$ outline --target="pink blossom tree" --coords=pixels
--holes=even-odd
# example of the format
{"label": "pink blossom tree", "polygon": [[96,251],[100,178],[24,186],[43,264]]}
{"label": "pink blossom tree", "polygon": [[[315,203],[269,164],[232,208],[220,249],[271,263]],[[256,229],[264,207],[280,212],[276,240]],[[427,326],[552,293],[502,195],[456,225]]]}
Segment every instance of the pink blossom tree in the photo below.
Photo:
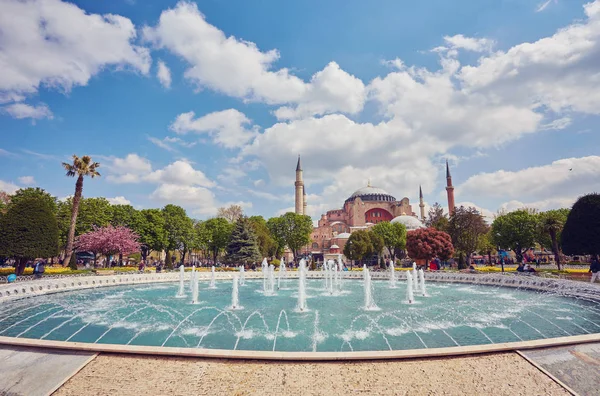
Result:
{"label": "pink blossom tree", "polygon": [[94,266],[96,263],[96,255],[101,254],[107,256],[118,254],[128,254],[136,252],[140,250],[139,235],[128,228],[122,226],[114,227],[110,225],[102,228],[95,227],[93,231],[89,232],[78,237],[76,245],[77,250],[84,251],[90,251],[94,253]]}

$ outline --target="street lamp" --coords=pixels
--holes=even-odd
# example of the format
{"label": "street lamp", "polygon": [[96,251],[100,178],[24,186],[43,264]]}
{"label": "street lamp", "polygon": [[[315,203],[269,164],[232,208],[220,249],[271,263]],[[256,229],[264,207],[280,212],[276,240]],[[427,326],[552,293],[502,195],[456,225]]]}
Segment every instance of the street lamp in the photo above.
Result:
{"label": "street lamp", "polygon": [[[351,253],[352,256],[352,241],[350,241],[348,242],[349,246],[349,250]],[[353,259],[351,259],[351,271],[353,267]]]}

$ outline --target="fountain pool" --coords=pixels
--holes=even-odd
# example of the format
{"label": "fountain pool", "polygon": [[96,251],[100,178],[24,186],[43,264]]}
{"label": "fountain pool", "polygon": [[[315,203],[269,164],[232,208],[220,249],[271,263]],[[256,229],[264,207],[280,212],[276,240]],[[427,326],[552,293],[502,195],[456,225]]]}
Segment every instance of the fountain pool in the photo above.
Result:
{"label": "fountain pool", "polygon": [[370,351],[430,348],[500,343],[587,334],[600,333],[600,309],[596,303],[545,291],[536,291],[498,286],[437,282],[427,282],[427,298],[415,293],[413,304],[407,302],[406,280],[398,280],[396,288],[389,288],[389,281],[372,279],[370,297],[380,310],[365,310],[365,287],[362,279],[346,279],[342,290],[332,295],[321,279],[304,279],[305,309],[299,310],[298,279],[285,278],[276,294],[264,292],[263,279],[247,279],[233,294],[236,310],[232,308],[233,280],[216,280],[214,289],[209,289],[210,279],[199,280],[200,291],[197,303],[192,304],[193,294],[185,287],[185,296],[180,296],[181,284],[176,282],[107,287],[59,293],[3,302],[0,314],[0,336],[93,343],[271,351]]}

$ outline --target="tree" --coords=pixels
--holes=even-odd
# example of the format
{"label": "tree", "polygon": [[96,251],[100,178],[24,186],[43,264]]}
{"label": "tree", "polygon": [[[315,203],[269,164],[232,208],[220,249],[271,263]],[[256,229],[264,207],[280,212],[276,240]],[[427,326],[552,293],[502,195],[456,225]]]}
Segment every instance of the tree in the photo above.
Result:
{"label": "tree", "polygon": [[372,255],[374,254],[378,257],[380,257],[382,251],[385,246],[385,244],[383,238],[379,235],[373,232],[369,231],[368,230],[368,234],[370,239],[371,245],[371,249],[370,254]]}
{"label": "tree", "polygon": [[58,226],[48,198],[49,194],[45,196],[37,195],[24,196],[8,205],[6,212],[0,219],[0,256],[13,257],[17,260],[16,275],[22,275],[27,261],[40,257],[55,257],[58,252]]}
{"label": "tree", "polygon": [[[80,201],[75,229],[75,237],[93,230],[98,227],[104,227],[110,224],[113,216],[111,206],[108,199],[101,197],[95,198],[82,198]],[[58,202],[57,217],[59,228],[60,246],[64,248],[67,244],[74,199],[70,197],[65,200]]]}
{"label": "tree", "polygon": [[221,218],[225,218],[227,220],[231,223],[236,223],[239,218],[243,216],[243,210],[241,206],[233,204],[226,208],[224,207],[219,208],[217,212],[217,217]]}
{"label": "tree", "polygon": [[2,214],[6,212],[8,204],[10,203],[11,197],[9,194],[4,191],[1,191],[0,189],[0,214]]}
{"label": "tree", "polygon": [[492,235],[495,244],[501,248],[510,248],[516,253],[518,263],[523,261],[523,252],[535,244],[537,224],[537,216],[530,209],[521,209],[515,211],[500,215],[496,217],[492,225]]}
{"label": "tree", "polygon": [[479,251],[486,254],[488,257],[488,263],[491,264],[492,262],[492,253],[496,250],[496,246],[493,240],[492,232],[491,231],[491,227],[487,226],[487,232],[480,238],[478,248]]}
{"label": "tree", "polygon": [[407,232],[407,247],[408,255],[413,259],[425,260],[426,266],[432,258],[437,257],[443,260],[449,259],[454,253],[454,249],[450,235],[443,231],[439,231],[432,227],[428,228],[423,228]]}
{"label": "tree", "polygon": [[9,198],[9,202],[16,203],[21,200],[30,198],[42,200],[49,207],[53,214],[55,214],[57,210],[57,199],[53,196],[48,193],[44,190],[40,188],[33,188],[29,188],[19,189]]}
{"label": "tree", "polygon": [[67,172],[65,176],[72,177],[78,176],[77,177],[74,196],[69,229],[66,246],[66,255],[64,263],[69,263],[73,250],[73,246],[75,235],[76,222],[78,214],[79,206],[82,195],[84,177],[89,176],[93,178],[101,175],[97,171],[101,164],[92,161],[91,157],[87,156],[80,158],[73,154],[73,164],[63,162],[62,165]]}
{"label": "tree", "polygon": [[261,254],[259,250],[258,242],[252,226],[247,218],[241,216],[235,224],[228,244],[226,249],[227,259],[233,263],[242,263],[246,264],[250,262],[261,261]]}
{"label": "tree", "polygon": [[383,240],[385,246],[390,253],[392,260],[399,256],[400,252],[406,249],[406,229],[404,225],[400,223],[380,222],[371,228],[371,232],[372,232],[380,236]]}
{"label": "tree", "polygon": [[215,265],[220,252],[227,247],[232,233],[233,225],[223,218],[213,218],[203,222],[203,227],[206,233],[207,243],[208,249],[211,253],[213,258],[213,262]]}
{"label": "tree", "polygon": [[270,219],[268,223],[267,223],[271,232],[274,237],[280,244],[282,243],[292,251],[295,261],[299,250],[310,243],[310,235],[313,230],[313,225],[312,220],[309,216],[297,214],[292,212],[288,212],[281,216],[276,220]]}
{"label": "tree", "polygon": [[455,209],[449,221],[447,231],[451,237],[454,248],[466,256],[466,263],[468,267],[471,263],[471,254],[476,251],[482,237],[488,231],[488,227],[483,217],[477,209],[473,207],[467,207],[461,206]]}
{"label": "tree", "polygon": [[363,259],[367,257],[372,254],[373,250],[372,240],[369,232],[364,230],[359,230],[352,233],[348,239],[347,243],[345,244],[343,252],[346,257],[351,260],[356,260],[362,263]]}
{"label": "tree", "polygon": [[170,252],[178,250],[182,253],[181,260],[183,262],[185,258],[185,253],[189,247],[193,244],[194,233],[193,222],[187,215],[185,211],[182,207],[170,204],[165,206],[162,210],[165,221],[165,228],[167,237],[166,252],[167,257],[166,264],[168,268],[172,268]]}
{"label": "tree", "polygon": [[[116,227],[117,226],[127,227],[135,232],[139,235],[140,228],[141,224],[141,216],[139,212],[134,208],[130,205],[111,205],[109,210],[111,218],[110,220],[110,224]],[[123,262],[122,261],[122,254],[119,254],[119,263]]]}
{"label": "tree", "polygon": [[278,244],[271,235],[271,233],[264,218],[261,216],[250,216],[248,220],[256,235],[259,248],[262,257],[272,257],[278,255]]}
{"label": "tree", "polygon": [[139,236],[129,228],[120,226],[115,227],[110,224],[108,227],[96,228],[92,231],[79,236],[76,243],[77,249],[83,251],[89,251],[93,252],[95,256],[94,261],[94,265],[96,262],[96,257],[99,253],[108,257],[117,254],[128,254],[140,251]]}
{"label": "tree", "polygon": [[436,202],[429,210],[427,219],[425,221],[425,225],[428,227],[432,227],[440,231],[446,231],[448,224],[448,217],[444,213],[444,209],[440,204]]}
{"label": "tree", "polygon": [[562,248],[564,252],[569,255],[574,255],[578,254],[585,255],[596,255],[600,254],[600,194],[594,193],[580,197],[573,206],[569,214],[563,229],[561,237]]}
{"label": "tree", "polygon": [[168,240],[167,233],[165,229],[165,217],[160,209],[145,209],[140,211],[140,222],[138,227],[136,230],[140,237],[142,260],[147,260],[148,255],[153,251],[162,252],[166,247]]}
{"label": "tree", "polygon": [[544,212],[538,214],[538,243],[543,246],[551,248],[555,258],[555,261],[559,270],[561,269],[560,260],[560,255],[559,242],[561,238],[561,233],[570,211],[569,209],[559,209],[555,210],[551,210]]}

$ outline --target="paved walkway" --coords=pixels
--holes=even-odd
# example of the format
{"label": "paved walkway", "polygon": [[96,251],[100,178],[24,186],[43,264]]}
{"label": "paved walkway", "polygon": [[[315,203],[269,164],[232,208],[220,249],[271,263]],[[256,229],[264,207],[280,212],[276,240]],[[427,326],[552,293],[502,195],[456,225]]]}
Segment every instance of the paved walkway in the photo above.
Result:
{"label": "paved walkway", "polygon": [[6,346],[0,345],[0,365],[1,369],[0,382],[0,395],[22,395],[33,396],[50,394],[63,384],[65,380],[89,362],[95,354],[86,352],[67,352],[46,350],[42,351],[28,348]]}
{"label": "paved walkway", "polygon": [[183,395],[346,395],[361,394],[384,395],[511,395],[569,395],[564,389],[516,353],[501,354],[441,359],[319,363],[243,361],[101,354],[57,391],[54,395]]}
{"label": "paved walkway", "polygon": [[520,352],[560,380],[580,395],[600,395],[600,343],[593,343],[573,346],[524,351]]}

